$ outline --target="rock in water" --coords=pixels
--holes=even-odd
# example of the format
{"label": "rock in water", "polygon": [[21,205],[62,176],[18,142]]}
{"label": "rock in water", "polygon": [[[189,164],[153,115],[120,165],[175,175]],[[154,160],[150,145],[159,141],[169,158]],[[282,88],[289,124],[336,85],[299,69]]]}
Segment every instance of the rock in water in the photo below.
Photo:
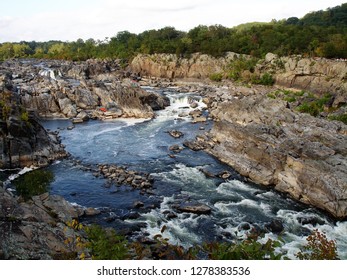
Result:
{"label": "rock in water", "polygon": [[180,205],[179,205],[177,209],[182,212],[185,212],[197,214],[201,215],[202,214],[210,214],[212,210],[210,207],[204,204],[200,203],[184,203]]}
{"label": "rock in water", "polygon": [[184,136],[185,135],[181,132],[177,130],[170,130],[172,131],[168,131],[169,135],[175,138],[179,138]]}

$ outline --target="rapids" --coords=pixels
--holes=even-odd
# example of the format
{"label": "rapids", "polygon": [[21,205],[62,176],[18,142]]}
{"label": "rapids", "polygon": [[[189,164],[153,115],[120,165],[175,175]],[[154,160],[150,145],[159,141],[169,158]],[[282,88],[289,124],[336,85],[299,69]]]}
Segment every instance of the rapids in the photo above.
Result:
{"label": "rapids", "polygon": [[[283,243],[282,248],[289,258],[293,257],[313,229],[318,229],[325,232],[328,238],[336,240],[340,257],[347,260],[347,222],[337,222],[318,210],[305,206],[269,189],[248,182],[229,167],[202,151],[195,152],[185,148],[173,157],[168,157],[170,146],[176,144],[181,146],[184,141],[193,138],[211,127],[211,122],[193,124],[187,115],[192,109],[189,104],[196,102],[199,109],[203,109],[205,105],[201,101],[201,97],[192,93],[179,93],[172,89],[161,90],[152,88],[144,88],[148,90],[157,90],[169,97],[172,104],[164,110],[158,111],[155,119],[147,120],[118,119],[109,121],[91,121],[76,125],[73,130],[65,129],[72,124],[65,120],[44,121],[44,126],[52,130],[59,130],[64,145],[71,155],[69,159],[59,161],[47,168],[53,172],[55,178],[50,187],[50,192],[64,196],[68,201],[87,207],[94,207],[101,210],[101,214],[86,219],[90,221],[110,226],[129,234],[134,238],[143,235],[156,236],[166,226],[163,237],[168,238],[169,242],[187,247],[207,241],[231,240],[244,237],[251,227],[263,229],[274,220],[282,220],[285,231],[280,237]],[[150,173],[155,180],[153,194],[143,195],[127,186],[109,186],[104,178],[94,176],[93,171],[96,165],[102,163],[126,166],[131,169]],[[191,213],[182,213],[176,210],[178,204],[186,201],[202,203],[212,208],[211,215],[199,215]],[[227,181],[217,177],[207,177],[201,170],[216,174],[227,171],[232,175]],[[181,138],[176,139],[167,134],[168,130],[179,130],[185,135]],[[279,237],[275,234],[267,231],[263,239]],[[136,201],[144,202],[144,206],[138,209],[133,206]]]}

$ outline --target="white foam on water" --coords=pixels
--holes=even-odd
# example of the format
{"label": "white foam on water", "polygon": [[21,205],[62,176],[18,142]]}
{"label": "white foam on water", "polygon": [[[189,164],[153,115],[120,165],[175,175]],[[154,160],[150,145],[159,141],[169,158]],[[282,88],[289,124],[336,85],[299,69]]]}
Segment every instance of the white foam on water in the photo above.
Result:
{"label": "white foam on water", "polygon": [[258,202],[255,201],[251,199],[244,199],[239,202],[231,202],[230,205],[233,206],[246,206],[246,207],[259,209],[259,205]]}
{"label": "white foam on water", "polygon": [[61,72],[58,70],[46,69],[44,69],[39,71],[39,75],[51,78],[51,79],[56,80],[58,75],[59,78],[60,77],[62,76]]}
{"label": "white foam on water", "polygon": [[267,191],[269,192],[261,193],[257,194],[256,196],[260,198],[265,198],[269,199],[273,198],[277,196],[273,191]]}
{"label": "white foam on water", "polygon": [[[306,238],[308,236],[301,236],[289,233],[294,232],[301,227],[306,228],[312,231],[316,229],[320,232],[325,234],[328,240],[333,240],[336,242],[338,250],[338,254],[341,259],[347,259],[347,242],[346,238],[347,228],[347,221],[342,222],[338,222],[335,224],[330,222],[325,218],[320,215],[315,213],[311,213],[299,212],[291,210],[279,210],[277,213],[277,217],[281,218],[285,223],[288,230],[285,234],[287,239],[289,236],[290,242],[285,244],[283,248],[288,250],[288,256],[293,257],[300,250],[298,249],[307,243]],[[313,225],[309,223],[304,225],[299,222],[300,218],[317,219],[325,223],[321,225],[319,224]]]}
{"label": "white foam on water", "polygon": [[265,212],[271,212],[271,208],[270,205],[262,203],[258,203],[258,202],[251,199],[242,199],[241,201],[235,202],[226,202],[222,201],[214,203],[214,207],[216,208],[221,212],[225,214],[229,214],[227,213],[234,214],[236,210],[237,211],[238,207],[243,207],[257,209],[261,209]]}
{"label": "white foam on water", "polygon": [[[161,205],[160,209],[155,209],[148,213],[143,214],[142,216],[147,224],[147,226],[144,231],[149,234],[152,238],[159,234],[164,238],[168,239],[171,244],[183,245],[182,246],[187,248],[194,244],[201,243],[201,237],[194,233],[189,229],[196,227],[198,223],[199,216],[194,214],[181,213],[183,214],[176,213],[177,217],[169,220],[166,219],[164,214],[161,213],[167,210],[172,211],[169,204],[174,201],[174,197],[165,197]],[[162,233],[161,231],[165,225],[165,229]]]}
{"label": "white foam on water", "polygon": [[[186,120],[190,120],[191,118],[189,115],[190,112],[197,109],[201,110],[206,108],[206,104],[202,102],[202,97],[194,95],[190,93],[166,93],[166,95],[170,100],[170,105],[164,109],[157,112],[157,120],[159,121],[171,119],[176,119],[178,118]],[[192,103],[196,103],[198,107],[194,108],[191,107]],[[185,117],[181,116],[183,115],[188,115]]]}
{"label": "white foam on water", "polygon": [[231,212],[232,211],[231,209],[233,205],[231,202],[218,202],[214,204],[214,207],[220,211],[222,213],[226,214]]}
{"label": "white foam on water", "polygon": [[292,230],[294,231],[301,227],[302,225],[299,223],[298,218],[299,212],[292,210],[286,210],[282,209],[278,211],[276,216],[285,222],[288,226],[288,230],[292,231]]}
{"label": "white foam on water", "polygon": [[166,172],[157,173],[151,174],[155,177],[159,177],[165,182],[178,184],[183,187],[185,192],[199,195],[200,191],[207,191],[210,189],[215,189],[215,185],[213,181],[206,179],[205,175],[199,170],[199,167],[188,167],[185,165],[180,163],[176,164],[174,169],[170,171]]}
{"label": "white foam on water", "polygon": [[261,201],[259,205],[263,212],[267,214],[271,214],[272,212],[271,204],[270,206],[269,204],[262,202]]}
{"label": "white foam on water", "polygon": [[225,189],[230,188],[231,193],[232,192],[235,190],[239,190],[253,193],[256,189],[252,187],[246,183],[240,181],[236,179],[232,179],[234,180],[230,180],[220,185]]}
{"label": "white foam on water", "polygon": [[254,189],[246,184],[238,180],[234,179],[220,184],[217,188],[216,191],[221,194],[234,197],[244,198],[244,196],[238,191],[245,191],[243,192],[253,193]]}
{"label": "white foam on water", "polygon": [[107,122],[121,122],[125,124],[125,126],[132,126],[149,121],[152,119],[150,118],[116,118],[118,119],[114,119],[104,120]]}
{"label": "white foam on water", "polygon": [[24,174],[32,171],[38,168],[33,166],[32,166],[30,167],[25,167],[18,172],[18,173],[10,175],[5,183],[6,185],[6,182],[9,182],[14,180],[22,175],[24,175]]}
{"label": "white foam on water", "polygon": [[96,137],[104,134],[107,133],[115,131],[118,131],[122,129],[123,128],[119,126],[117,127],[111,127],[105,128],[99,131],[91,132],[89,133],[89,137]]}

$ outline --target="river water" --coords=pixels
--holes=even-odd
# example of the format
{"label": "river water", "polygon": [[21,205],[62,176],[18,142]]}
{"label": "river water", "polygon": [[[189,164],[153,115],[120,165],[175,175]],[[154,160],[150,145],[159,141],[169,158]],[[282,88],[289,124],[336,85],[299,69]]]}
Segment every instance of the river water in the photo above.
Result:
{"label": "river water", "polygon": [[[200,108],[204,106],[199,97],[189,93],[178,93],[173,90],[160,91],[171,99],[171,105],[164,110],[157,112],[157,118],[150,120],[141,120],[121,119],[106,121],[91,121],[76,125],[73,130],[65,129],[72,124],[65,120],[44,121],[44,126],[52,130],[58,129],[68,152],[72,157],[54,163],[49,168],[55,175],[50,187],[50,192],[64,196],[70,202],[86,207],[95,207],[102,211],[100,215],[86,218],[88,222],[93,222],[114,228],[125,233],[131,231],[133,237],[144,235],[152,237],[159,234],[164,225],[166,229],[162,234],[169,242],[187,247],[207,241],[225,241],[245,237],[251,226],[262,229],[273,220],[282,220],[285,230],[281,237],[283,244],[282,249],[289,258],[293,258],[299,247],[303,245],[307,236],[316,228],[326,233],[328,238],[336,240],[340,257],[347,260],[347,222],[336,222],[318,210],[305,206],[269,189],[248,182],[229,167],[202,151],[195,152],[186,148],[171,158],[169,147],[175,144],[181,145],[185,140],[194,138],[210,128],[212,122],[192,124],[188,117],[177,117],[192,110],[189,105],[191,99],[197,100]],[[144,195],[130,187],[109,185],[105,179],[94,176],[93,171],[99,163],[122,165],[132,169],[150,173],[154,179],[153,193]],[[186,201],[203,203],[213,209],[210,215],[202,215],[178,212],[175,206]],[[214,174],[228,171],[232,176],[226,180],[206,177],[202,169]],[[183,137],[177,139],[167,134],[168,130],[178,130],[184,133]],[[266,232],[262,240],[279,238],[275,233]],[[140,201],[145,205],[140,208],[133,208],[136,201]],[[161,90],[148,88],[146,90]]]}

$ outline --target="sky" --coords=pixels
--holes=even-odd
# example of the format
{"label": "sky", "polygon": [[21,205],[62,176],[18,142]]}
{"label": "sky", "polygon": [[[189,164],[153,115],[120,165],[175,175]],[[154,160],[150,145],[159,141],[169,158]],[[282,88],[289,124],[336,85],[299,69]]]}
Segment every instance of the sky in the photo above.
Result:
{"label": "sky", "polygon": [[187,31],[201,24],[206,25],[220,24],[227,27],[232,27],[244,23],[257,21],[264,22],[269,22],[273,19],[279,20],[294,16],[299,18],[312,11],[323,10],[343,4],[343,0],[202,0],[172,0],[168,1],[160,0],[58,0],[0,0],[0,42],[39,41],[59,40],[64,41],[74,41],[80,38],[85,40],[91,38],[99,40],[115,36],[118,32],[126,30],[137,34],[149,29],[158,29],[168,26],[174,27],[178,30]]}

